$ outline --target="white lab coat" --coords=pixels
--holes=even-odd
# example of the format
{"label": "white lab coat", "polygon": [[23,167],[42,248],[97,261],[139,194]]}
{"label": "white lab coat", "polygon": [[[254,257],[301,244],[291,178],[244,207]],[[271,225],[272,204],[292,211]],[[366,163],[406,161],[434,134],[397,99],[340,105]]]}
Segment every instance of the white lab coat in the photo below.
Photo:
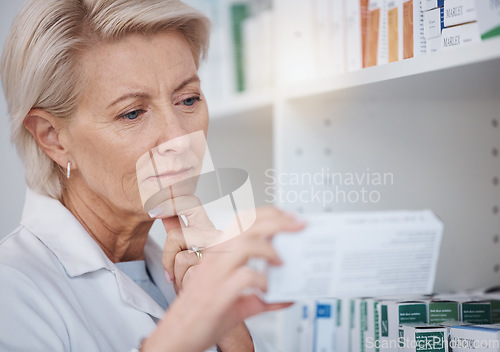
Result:
{"label": "white lab coat", "polygon": [[[28,190],[21,225],[0,243],[0,351],[53,352],[63,351],[84,352],[127,352],[137,347],[142,339],[150,334],[164,313],[161,307],[146,293],[114,265],[76,219],[59,201]],[[145,258],[150,274],[170,306],[175,297],[174,285],[166,283],[161,260],[162,250],[153,240],[148,239],[145,249]],[[253,336],[256,351],[275,350]]]}

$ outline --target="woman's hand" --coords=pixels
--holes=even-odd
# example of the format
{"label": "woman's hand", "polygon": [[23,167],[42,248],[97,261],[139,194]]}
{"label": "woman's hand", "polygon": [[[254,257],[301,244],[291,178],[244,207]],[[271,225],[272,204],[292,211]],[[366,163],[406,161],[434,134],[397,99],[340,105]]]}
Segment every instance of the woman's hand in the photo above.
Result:
{"label": "woman's hand", "polygon": [[[272,265],[277,265],[281,263],[269,240],[278,232],[288,232],[301,230],[304,225],[276,208],[265,208],[257,210],[257,220],[251,228],[241,235],[203,251],[203,258],[198,265],[190,265],[181,282],[182,290],[176,300],[169,309],[153,334],[144,342],[144,351],[201,351],[218,342],[231,330],[249,317],[262,312],[284,308],[290,304],[266,304],[255,294],[247,292],[254,291],[266,292],[267,288],[267,278],[265,274],[254,271],[246,265],[250,258],[262,258]],[[169,245],[171,249],[178,248],[180,253],[186,250],[181,239],[177,238],[178,243]],[[179,259],[174,259],[174,264],[167,260],[167,268],[173,270],[171,275],[175,277],[174,267]],[[193,260],[198,260],[195,254],[190,253]],[[167,225],[174,225],[173,220],[169,219]],[[168,251],[167,256],[171,257],[172,252]]]}
{"label": "woman's hand", "polygon": [[[198,255],[190,249],[194,246],[205,249],[211,247],[230,238],[221,231],[217,230],[209,218],[204,208],[197,197],[193,196],[184,196],[175,200],[176,207],[175,212],[176,216],[172,216],[162,219],[165,228],[167,232],[167,238],[163,250],[163,265],[167,274],[166,275],[169,280],[173,281],[176,292],[179,293],[182,288],[184,280],[193,266],[199,263]],[[179,217],[182,216],[186,219],[187,224]],[[167,214],[172,215],[169,210]]]}

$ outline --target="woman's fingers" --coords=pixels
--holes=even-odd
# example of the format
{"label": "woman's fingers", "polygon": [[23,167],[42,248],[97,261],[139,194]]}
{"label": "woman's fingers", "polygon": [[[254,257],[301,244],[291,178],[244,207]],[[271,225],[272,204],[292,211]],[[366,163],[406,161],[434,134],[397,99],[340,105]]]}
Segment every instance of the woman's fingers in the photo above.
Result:
{"label": "woman's fingers", "polygon": [[[230,275],[223,281],[217,283],[218,288],[217,295],[212,302],[214,311],[226,311],[225,319],[229,320],[231,324],[235,324],[251,316],[264,312],[286,308],[294,303],[285,303],[269,304],[265,302],[260,298],[258,293],[248,293],[248,291],[267,292],[267,276],[263,274],[246,267],[241,267]],[[189,289],[193,289],[196,285],[196,275],[193,275],[195,279],[189,282]]]}
{"label": "woman's fingers", "polygon": [[283,303],[267,303],[262,300],[259,296],[254,294],[248,295],[242,295],[238,297],[233,306],[232,311],[237,315],[235,320],[242,320],[260,313],[271,311],[279,310],[287,308],[293,305],[293,302]]}
{"label": "woman's fingers", "polygon": [[[202,259],[200,259],[196,253],[190,250],[184,250],[177,252],[172,260],[164,260],[165,268],[176,285],[178,289],[182,289],[185,284],[189,279],[189,275],[197,264],[204,260],[208,260],[207,265],[213,266],[212,278],[215,280],[219,277],[225,276],[226,274],[244,266],[250,259],[256,257],[263,258],[269,263],[273,265],[280,265],[281,261],[275,250],[269,242],[252,239],[242,239],[224,246],[218,246],[202,249]],[[165,256],[169,257],[168,252]]]}
{"label": "woman's fingers", "polygon": [[[305,225],[294,218],[272,208],[268,208],[260,212],[259,216],[261,216],[254,226],[242,236],[231,239],[215,246],[210,246],[211,242],[220,237],[218,234],[212,234],[208,231],[202,231],[197,229],[187,228],[182,228],[184,239],[189,238],[193,244],[188,244],[188,249],[192,245],[196,245],[203,250],[203,259],[210,260],[215,259],[213,264],[221,274],[229,272],[238,267],[246,265],[251,258],[260,258],[265,259],[270,265],[280,265],[281,261],[279,257],[268,238],[278,232],[291,231],[297,231],[303,228]],[[175,266],[172,259],[170,264],[165,267],[170,274],[170,267]],[[177,250],[183,243],[173,245],[173,250]],[[218,256],[221,260],[215,260]],[[167,242],[166,248],[170,246]],[[175,276],[179,275],[176,271]]]}
{"label": "woman's fingers", "polygon": [[[223,233],[212,228],[185,227],[180,225],[179,219],[176,221],[168,219],[163,219],[163,222],[167,231],[167,237],[163,249],[163,256],[162,260],[164,268],[169,274],[172,280],[176,277],[182,280],[182,276],[178,277],[178,273],[173,271],[176,265],[176,259],[177,255],[184,251],[191,249],[194,245],[200,248],[205,248],[211,246],[219,241]],[[197,259],[196,254],[192,253],[192,255]]]}
{"label": "woman's fingers", "polygon": [[[163,219],[168,234],[164,249],[164,266],[174,280],[176,290],[181,289],[179,296],[167,312],[167,316],[177,317],[171,320],[165,319],[159,324],[160,333],[154,336],[162,336],[160,331],[181,331],[190,330],[193,335],[205,337],[206,341],[215,342],[228,331],[245,319],[258,313],[289,307],[290,303],[268,304],[261,300],[258,293],[267,291],[267,274],[250,269],[247,264],[250,259],[261,258],[274,265],[279,265],[281,262],[269,239],[277,233],[301,230],[305,225],[286,213],[276,208],[265,208],[255,211],[256,222],[241,235],[214,246],[202,249],[202,257],[200,261],[197,255],[188,249],[191,244],[201,247],[221,235],[208,226],[199,228],[195,224],[206,223],[206,213],[202,210],[185,210],[184,214],[188,220],[188,226],[183,226],[179,220]],[[193,243],[185,243],[188,236]]]}
{"label": "woman's fingers", "polygon": [[194,252],[190,251],[183,251],[178,253],[175,257],[174,272],[175,277],[174,282],[178,290],[182,290],[184,283],[189,277],[188,272],[192,269],[194,269],[194,266],[198,264],[200,260]]}
{"label": "woman's fingers", "polygon": [[256,221],[248,230],[244,232],[244,235],[262,239],[268,239],[278,233],[283,232],[293,232],[298,231],[304,228],[306,224],[298,220],[295,216],[275,208],[268,208],[259,208],[256,214]]}
{"label": "woman's fingers", "polygon": [[223,273],[231,271],[238,267],[246,265],[251,258],[258,258],[265,259],[270,265],[279,265],[282,263],[276,251],[270,242],[251,238],[239,237],[228,241],[220,245],[203,250],[203,260],[212,261],[211,265],[215,267]]}
{"label": "woman's fingers", "polygon": [[[194,268],[200,263],[197,254],[189,250],[193,245],[202,249],[203,257],[202,261],[207,261],[207,266],[211,267],[206,274],[214,281],[220,280],[222,285],[232,275],[239,271],[241,276],[238,280],[244,285],[264,290],[266,286],[255,282],[244,281],[249,278],[246,265],[250,259],[255,258],[265,259],[270,265],[280,265],[281,261],[269,240],[275,233],[298,231],[302,229],[305,225],[294,217],[278,209],[270,207],[259,209],[256,213],[257,219],[253,226],[241,236],[227,240],[223,233],[215,229],[211,223],[208,227],[184,226],[178,219],[168,218],[163,220],[168,236],[164,247],[163,264],[165,269],[175,284],[177,289],[182,289],[198,269]],[[184,215],[190,219],[190,225],[198,221],[205,222],[208,218],[206,212],[202,209],[193,208],[184,211]],[[240,273],[241,268],[246,270]],[[221,243],[214,246],[213,243]]]}
{"label": "woman's fingers", "polygon": [[[176,255],[187,248],[186,245],[182,230],[180,226],[176,227],[173,225],[169,223],[169,225],[172,225],[167,232],[167,239],[163,248],[162,263],[164,268],[168,273],[172,281],[175,279],[174,267]],[[178,218],[176,222],[179,222]],[[165,226],[165,221],[163,221],[163,222]]]}
{"label": "woman's fingers", "polygon": [[259,220],[245,233],[250,236],[255,237],[262,239],[268,239],[281,232],[294,232],[302,230],[306,224],[292,217],[283,215],[273,219],[271,218],[265,220],[259,221]]}
{"label": "woman's fingers", "polygon": [[164,268],[168,273],[170,278],[176,284],[178,288],[182,288],[185,275],[189,268],[199,263],[199,259],[196,253],[191,250],[193,245],[195,245],[202,249],[202,253],[206,253],[204,247],[215,241],[220,235],[218,231],[211,229],[205,230],[196,228],[192,228],[172,225],[168,233],[163,250],[163,254],[162,261]]}
{"label": "woman's fingers", "polygon": [[186,249],[190,249],[194,246],[201,248],[206,248],[214,246],[225,241],[226,239],[225,234],[221,231],[217,230],[212,227],[207,228],[191,227],[183,227],[182,230],[186,245]]}
{"label": "woman's fingers", "polygon": [[180,219],[176,216],[172,216],[174,217],[165,218],[161,219],[164,227],[167,233],[167,234],[171,231],[173,230],[181,227]]}
{"label": "woman's fingers", "polygon": [[262,221],[279,217],[286,216],[290,217],[294,217],[294,216],[276,207],[272,206],[265,206],[256,209],[256,215],[257,219]]}

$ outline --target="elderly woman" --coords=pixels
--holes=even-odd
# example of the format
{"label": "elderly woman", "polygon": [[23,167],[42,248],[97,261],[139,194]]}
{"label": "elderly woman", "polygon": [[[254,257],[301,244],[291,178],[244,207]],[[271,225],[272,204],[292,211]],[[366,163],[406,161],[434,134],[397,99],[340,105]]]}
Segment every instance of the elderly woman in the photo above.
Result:
{"label": "elderly woman", "polygon": [[[12,137],[25,164],[28,189],[21,225],[0,244],[0,351],[131,351],[202,351],[215,345],[221,351],[250,351],[267,349],[247,331],[243,320],[251,315],[285,306],[266,304],[247,290],[266,290],[266,277],[246,267],[249,258],[260,257],[275,265],[280,262],[268,239],[277,232],[300,230],[302,225],[289,216],[273,208],[259,210],[254,225],[240,236],[204,251],[202,258],[189,251],[181,235],[178,214],[154,213],[162,218],[167,232],[167,242],[163,251],[147,236],[154,220],[143,209],[137,183],[136,162],[143,154],[164,143],[197,131],[207,132],[208,113],[197,72],[199,61],[208,48],[209,21],[198,12],[176,0],[30,0],[15,21],[4,49],[2,64],[2,79],[12,121]],[[190,144],[172,143],[165,152],[178,161],[190,152]]]}

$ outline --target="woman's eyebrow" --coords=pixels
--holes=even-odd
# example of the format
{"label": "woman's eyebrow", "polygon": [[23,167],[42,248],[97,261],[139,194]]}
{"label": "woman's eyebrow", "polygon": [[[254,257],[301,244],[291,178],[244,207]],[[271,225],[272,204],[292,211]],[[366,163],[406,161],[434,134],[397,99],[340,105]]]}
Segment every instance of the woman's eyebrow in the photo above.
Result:
{"label": "woman's eyebrow", "polygon": [[132,99],[138,99],[136,98],[145,99],[150,99],[150,95],[146,93],[139,92],[135,92],[133,93],[129,93],[122,96],[117,99],[110,104],[107,108],[108,109],[117,104],[125,100]]}
{"label": "woman's eyebrow", "polygon": [[191,83],[195,83],[193,82],[199,83],[200,81],[200,79],[198,75],[196,73],[195,75],[188,79],[182,82],[175,90],[175,92],[179,91],[180,90]]}
{"label": "woman's eyebrow", "polygon": [[[151,98],[149,94],[140,92],[136,92],[132,93],[129,93],[122,96],[121,96],[112,102],[107,108],[108,109],[117,104],[125,100],[132,99],[149,99]],[[199,76],[195,74],[195,75],[188,79],[187,79],[180,84],[175,90],[175,91],[179,91],[180,90],[191,83],[197,82],[201,82]]]}

